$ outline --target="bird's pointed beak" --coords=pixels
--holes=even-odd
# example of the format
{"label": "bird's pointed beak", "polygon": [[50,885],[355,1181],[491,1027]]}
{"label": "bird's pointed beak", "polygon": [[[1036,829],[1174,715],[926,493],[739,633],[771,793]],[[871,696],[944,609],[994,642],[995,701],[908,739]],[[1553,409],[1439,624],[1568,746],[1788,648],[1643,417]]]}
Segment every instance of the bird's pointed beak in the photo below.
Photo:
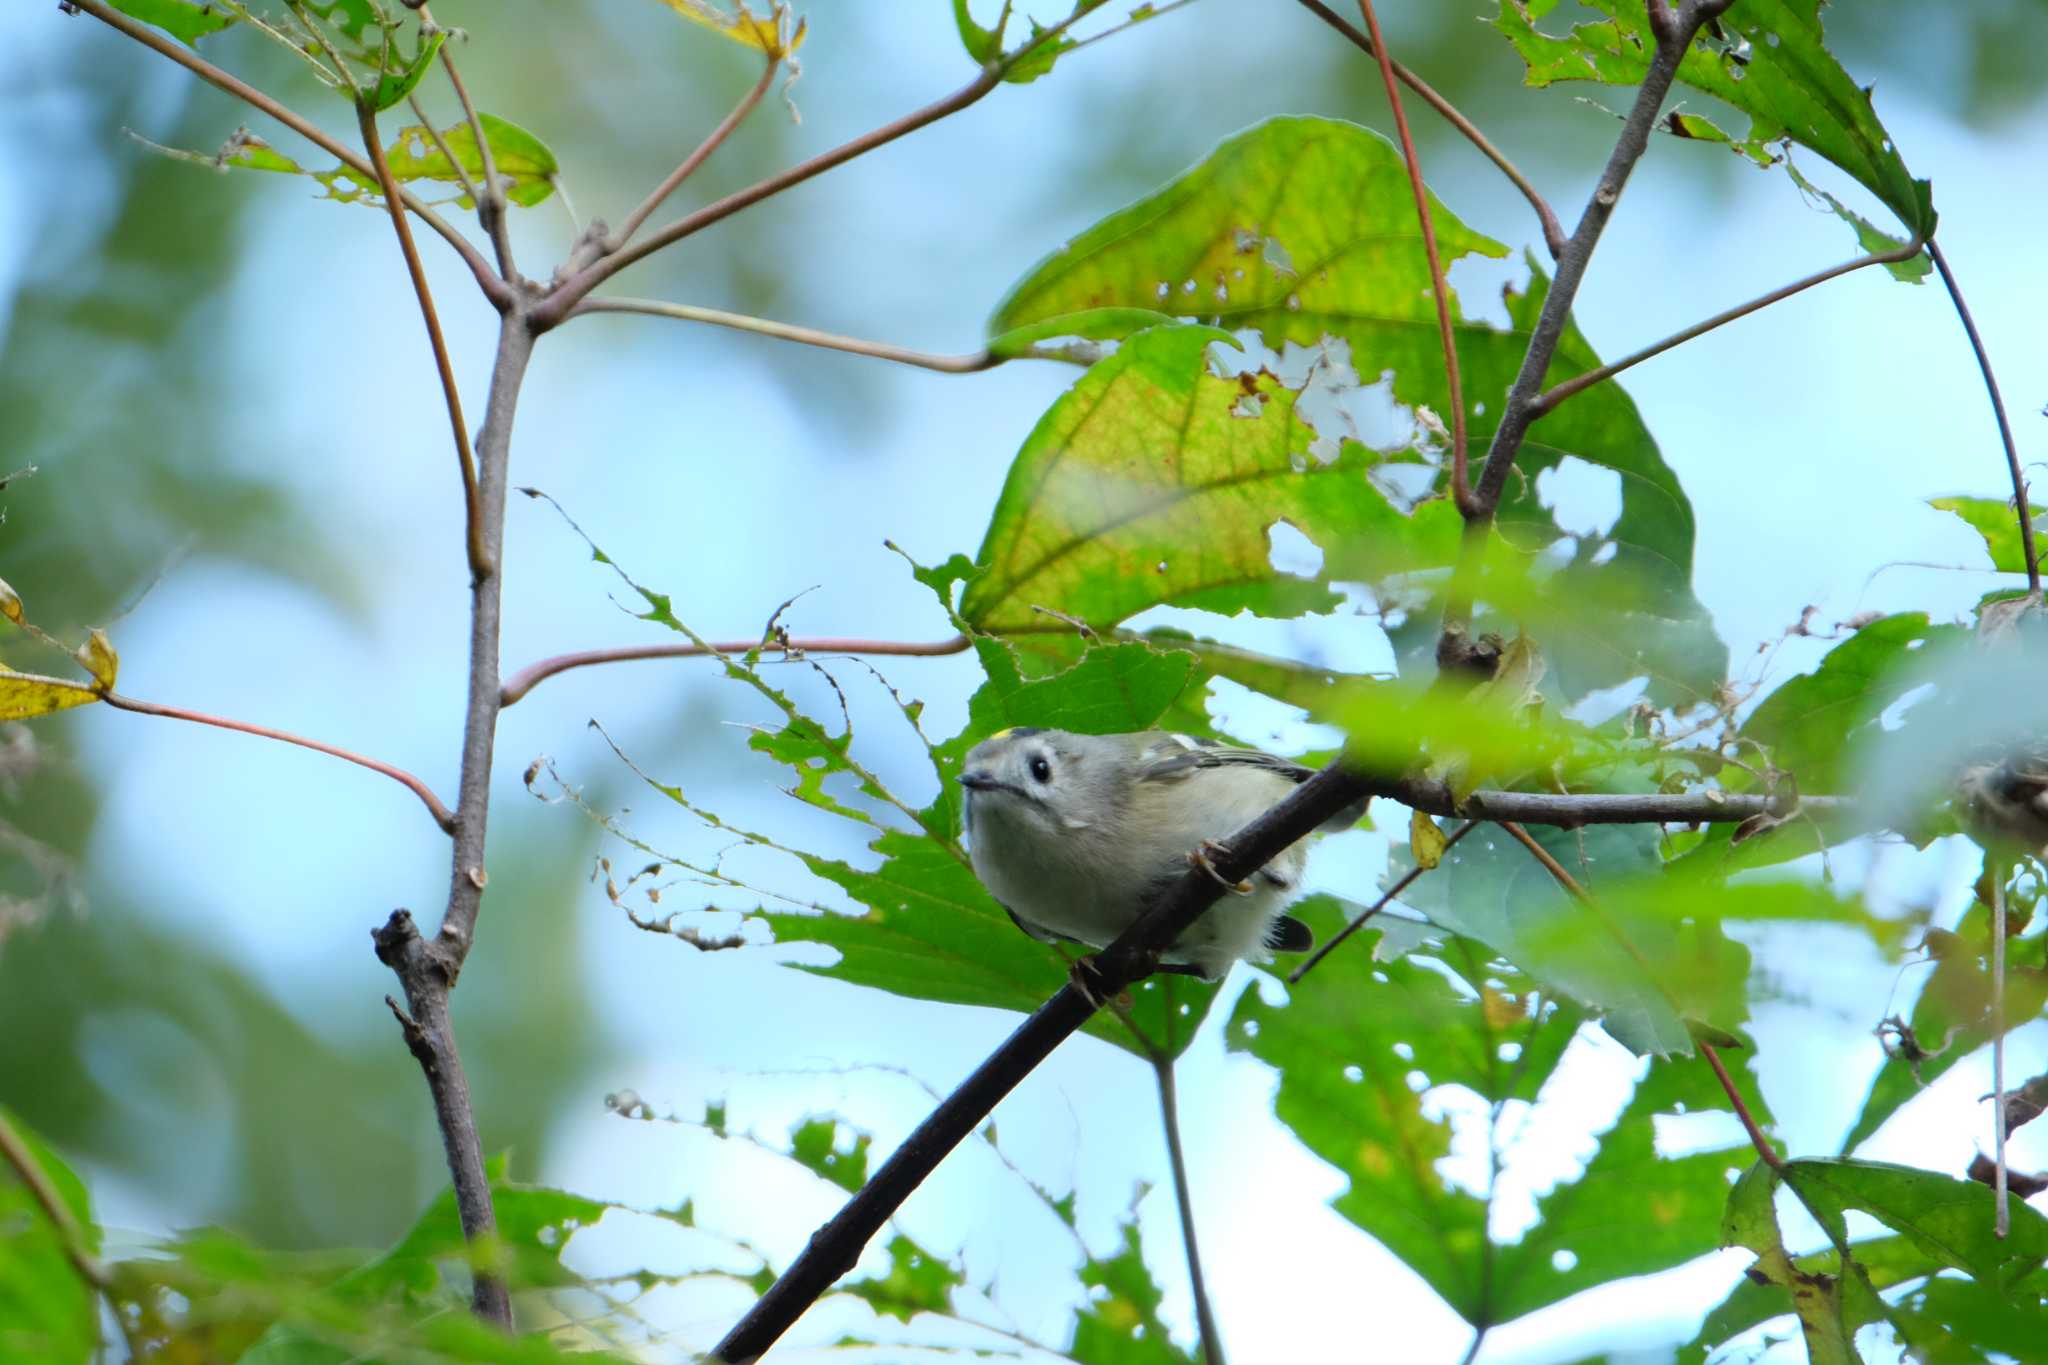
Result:
{"label": "bird's pointed beak", "polygon": [[982,770],[970,770],[961,774],[959,781],[961,786],[972,791],[997,790],[1006,785],[992,775]]}

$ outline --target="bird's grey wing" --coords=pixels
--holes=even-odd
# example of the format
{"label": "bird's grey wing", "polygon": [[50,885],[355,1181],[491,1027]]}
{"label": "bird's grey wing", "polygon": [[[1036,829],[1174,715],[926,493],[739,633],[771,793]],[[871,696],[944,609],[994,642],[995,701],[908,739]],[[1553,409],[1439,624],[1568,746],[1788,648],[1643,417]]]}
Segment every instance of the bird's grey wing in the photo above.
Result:
{"label": "bird's grey wing", "polygon": [[[1200,771],[1230,766],[1249,766],[1269,771],[1300,785],[1317,771],[1294,761],[1256,750],[1222,744],[1214,740],[1163,731],[1142,752],[1137,781],[1182,781]],[[1363,816],[1366,802],[1362,800],[1336,813],[1320,825],[1324,831],[1338,831],[1350,828]]]}

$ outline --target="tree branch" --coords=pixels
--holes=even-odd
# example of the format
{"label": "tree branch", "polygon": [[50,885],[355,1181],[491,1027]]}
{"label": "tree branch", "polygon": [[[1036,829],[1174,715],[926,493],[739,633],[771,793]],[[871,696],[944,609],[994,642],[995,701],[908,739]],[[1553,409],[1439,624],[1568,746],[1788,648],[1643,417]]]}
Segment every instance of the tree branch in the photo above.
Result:
{"label": "tree branch", "polygon": [[[1448,100],[1409,69],[1395,61],[1393,73],[1450,124],[1505,175],[1537,214],[1543,238],[1553,259],[1564,250],[1566,239],[1555,213],[1531,181],[1460,112]],[[1300,4],[1369,55],[1377,55],[1373,40],[1319,0],[1297,0]]]}
{"label": "tree branch", "polygon": [[2000,433],[2011,476],[2030,593],[2038,596],[2042,589],[2037,550],[2026,482],[2009,421],[1988,355],[1959,287],[1937,243],[1929,241],[1928,249],[1961,320],[1978,363]]}
{"label": "tree branch", "polygon": [[984,371],[1003,362],[987,350],[958,356],[928,353],[705,307],[631,298],[587,298],[569,312],[568,319],[594,313],[637,314],[710,324],[794,342],[897,362],[943,373],[970,373]]}
{"label": "tree branch", "polygon": [[100,693],[100,700],[117,710],[186,721],[278,741],[336,757],[397,781],[419,798],[435,821],[444,831],[453,832],[453,816],[429,787],[419,778],[404,770],[370,757],[319,741],[276,729],[201,712],[139,700],[111,692]]}
{"label": "tree branch", "polygon": [[1482,559],[1488,531],[1507,479],[1529,429],[1539,413],[1538,400],[1589,262],[1634,166],[1644,154],[1659,111],[1687,49],[1702,24],[1726,10],[1733,0],[1682,0],[1675,10],[1663,0],[1645,0],[1656,49],[1634,104],[1575,231],[1557,258],[1557,268],[1515,380],[1510,387],[1470,506],[1459,509],[1465,514],[1465,533],[1438,644],[1437,661],[1441,673],[1473,671],[1479,646],[1467,636],[1474,576]]}
{"label": "tree branch", "polygon": [[1714,1072],[1761,1160],[1774,1170],[1782,1169],[1784,1162],[1756,1121],[1722,1061],[1715,1046],[1702,1039],[1696,1039],[1695,1043]]}
{"label": "tree branch", "polygon": [[[188,70],[219,89],[247,103],[321,148],[366,179],[378,179],[371,164],[298,114],[224,70],[209,63],[192,50],[115,9],[103,0],[69,0],[70,7],[93,16]],[[442,236],[470,268],[482,292],[501,310],[510,305],[511,291],[492,271],[489,264],[467,239],[416,197],[401,188],[400,197],[406,208]]]}
{"label": "tree branch", "polygon": [[1896,250],[1872,254],[1815,273],[1679,331],[1618,360],[1565,380],[1535,399],[1536,417],[1540,418],[1577,393],[1712,330],[1833,279],[1872,265],[1894,263],[1911,258],[1926,248],[1924,240],[1916,237]]}
{"label": "tree branch", "polygon": [[1369,30],[1373,51],[1391,109],[1414,201],[1428,266],[1451,407],[1453,493],[1461,512],[1470,507],[1471,495],[1467,474],[1467,423],[1460,370],[1451,321],[1449,292],[1438,248],[1419,160],[1396,85],[1392,64],[1371,0],[1358,0]]}
{"label": "tree branch", "polygon": [[745,96],[668,177],[664,179],[626,219],[611,239],[611,249],[615,251],[629,242],[648,217],[718,149],[759,103],[771,85],[780,65],[780,55],[769,55],[760,78]]}
{"label": "tree branch", "polygon": [[488,571],[480,524],[475,463],[451,361],[432,296],[381,140],[373,107],[359,100],[356,107],[360,129],[384,197],[425,325],[443,394],[458,463],[464,498],[467,557],[473,578]]}
{"label": "tree branch", "polygon": [[1201,1348],[1206,1365],[1225,1365],[1225,1358],[1201,1266],[1193,1214],[1191,1184],[1181,1142],[1173,1057],[1156,1052],[1150,1057],[1161,1107],[1162,1123],[1175,1191]]}
{"label": "tree branch", "polygon": [[[952,1149],[980,1127],[995,1104],[1093,1014],[1097,1006],[1070,982],[1028,1019],[908,1137],[843,1209],[823,1226],[781,1276],[716,1347],[711,1358],[732,1365],[757,1359],[855,1262],[868,1241]],[[1329,817],[1371,791],[1369,781],[1333,764],[1293,790],[1285,799],[1224,841],[1228,852],[1212,859],[1213,869],[1191,868],[1128,930],[1093,960],[1098,991],[1110,998],[1154,969],[1159,954],[1220,897],[1226,884],[1243,880]]]}
{"label": "tree branch", "polygon": [[0,1110],[0,1152],[51,1224],[63,1254],[81,1279],[97,1292],[104,1294],[113,1290],[113,1278],[106,1266],[88,1250],[84,1233],[70,1209],[4,1110]]}
{"label": "tree branch", "polygon": [[504,682],[500,695],[501,708],[515,704],[543,680],[574,668],[620,662],[655,659],[701,657],[711,654],[741,654],[760,648],[790,656],[815,653],[926,657],[963,653],[971,643],[965,634],[934,642],[900,642],[849,637],[798,637],[764,642],[760,639],[708,643],[708,647],[692,643],[598,649],[554,656],[524,667]]}

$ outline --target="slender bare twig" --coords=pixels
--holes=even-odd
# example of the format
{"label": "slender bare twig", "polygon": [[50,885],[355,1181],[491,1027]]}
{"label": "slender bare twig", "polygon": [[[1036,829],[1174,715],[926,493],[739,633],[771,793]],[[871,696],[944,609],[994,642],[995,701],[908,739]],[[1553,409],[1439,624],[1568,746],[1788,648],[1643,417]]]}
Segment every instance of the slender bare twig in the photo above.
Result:
{"label": "slender bare twig", "polygon": [[449,163],[464,196],[470,199],[473,204],[479,202],[479,188],[442,134],[437,128],[416,94],[409,94],[407,101],[428,137],[442,157]]}
{"label": "slender bare twig", "polygon": [[1502,828],[1518,841],[1573,898],[1585,905],[1593,905],[1592,899],[1585,889],[1520,823],[1513,821],[1501,821]]}
{"label": "slender bare twig", "polygon": [[95,1290],[104,1293],[113,1289],[113,1278],[107,1267],[89,1251],[83,1230],[45,1171],[4,1111],[0,1111],[0,1151],[51,1224],[66,1259],[81,1278]]}
{"label": "slender bare twig", "polygon": [[585,299],[567,314],[570,318],[595,313],[636,314],[711,324],[798,343],[882,359],[944,373],[971,373],[987,370],[1003,362],[989,351],[960,355],[935,354],[704,307],[633,298],[598,297]]}
{"label": "slender bare twig", "polygon": [[1536,415],[1541,418],[1573,395],[1712,330],[1833,279],[1873,265],[1900,262],[1926,249],[1923,239],[1916,238],[1893,251],[1871,254],[1815,273],[1679,331],[1622,358],[1559,383],[1535,399]]}
{"label": "slender bare twig", "polygon": [[[93,16],[194,73],[205,81],[261,111],[335,157],[367,180],[377,179],[372,164],[293,111],[224,70],[209,63],[187,47],[116,10],[104,0],[71,0],[71,7]],[[399,196],[405,207],[445,239],[470,268],[484,294],[501,309],[509,305],[510,290],[492,271],[489,264],[468,240],[419,199],[401,188]]]}
{"label": "slender bare twig", "polygon": [[458,462],[464,498],[467,557],[473,578],[489,571],[480,524],[476,468],[451,360],[430,289],[406,215],[397,194],[398,187],[382,146],[374,111],[367,102],[358,101],[356,108],[363,138],[384,197],[423,318],[443,394]]}
{"label": "slender bare twig", "polygon": [[[1431,869],[1418,864],[1387,888],[1371,906],[1350,921],[1325,943],[1318,946],[1314,953],[1287,976],[1288,985],[1297,984],[1339,945],[1362,928],[1379,914],[1414,882]],[[1466,821],[1446,839],[1444,846],[1446,853],[1478,825],[1479,821]]]}
{"label": "slender bare twig", "polygon": [[1202,1270],[1194,1221],[1191,1184],[1181,1141],[1173,1058],[1161,1052],[1151,1056],[1161,1108],[1162,1122],[1174,1186],[1201,1348],[1206,1365],[1225,1365],[1225,1357]]}
{"label": "slender bare twig", "polygon": [[[454,62],[450,43],[444,42],[439,52],[439,59],[462,108],[478,152],[483,178],[481,193],[470,194],[480,222],[492,242],[500,275],[509,285],[518,279],[509,230],[509,216],[504,186],[498,177],[493,148],[484,130],[474,104]],[[434,25],[423,3],[419,8],[423,24]]]}
{"label": "slender bare twig", "polygon": [[1784,1161],[1765,1135],[1751,1112],[1720,1057],[1715,1046],[1703,1040],[1696,1040],[1696,1044],[1714,1072],[1761,1160],[1775,1171],[1783,1168]]}
{"label": "slender bare twig", "polygon": [[1979,366],[2000,433],[2010,472],[2030,593],[2040,595],[2042,588],[2037,550],[2026,482],[2009,421],[1988,355],[1960,289],[1937,243],[1929,241],[1928,249],[1966,332]]}
{"label": "slender bare twig", "polygon": [[964,652],[972,642],[962,634],[934,642],[902,642],[844,637],[799,637],[765,642],[759,638],[741,641],[710,642],[708,648],[694,643],[598,649],[554,656],[531,664],[506,679],[501,689],[501,706],[508,707],[519,701],[541,681],[574,668],[629,661],[706,656],[710,654],[741,654],[757,649],[793,655],[824,654],[864,654],[915,657],[942,656]]}
{"label": "slender bare twig", "polygon": [[1451,320],[1449,291],[1440,256],[1419,159],[1399,95],[1391,59],[1370,0],[1358,0],[1370,34],[1372,49],[1385,88],[1412,192],[1431,282],[1451,409],[1453,493],[1458,507],[1469,514],[1471,495],[1467,474],[1467,424],[1460,369]]}
{"label": "slender bare twig", "polygon": [[763,73],[754,86],[686,158],[629,214],[612,238],[613,249],[625,245],[646,221],[673,192],[701,167],[747,117],[765,95],[780,67],[780,54],[772,54],[767,57]]}
{"label": "slender bare twig", "polygon": [[[1523,196],[1537,215],[1544,241],[1553,259],[1560,255],[1567,240],[1555,213],[1532,182],[1468,119],[1444,97],[1412,71],[1397,62],[1393,64],[1394,74],[1496,166]],[[1297,2],[1371,56],[1376,51],[1370,38],[1320,0],[1299,0]]]}
{"label": "slender bare twig", "polygon": [[400,768],[355,752],[288,732],[201,712],[139,700],[111,692],[99,694],[104,703],[118,710],[185,721],[278,741],[336,757],[397,781],[420,799],[437,824],[445,831],[453,831],[453,817],[436,795],[421,779]]}

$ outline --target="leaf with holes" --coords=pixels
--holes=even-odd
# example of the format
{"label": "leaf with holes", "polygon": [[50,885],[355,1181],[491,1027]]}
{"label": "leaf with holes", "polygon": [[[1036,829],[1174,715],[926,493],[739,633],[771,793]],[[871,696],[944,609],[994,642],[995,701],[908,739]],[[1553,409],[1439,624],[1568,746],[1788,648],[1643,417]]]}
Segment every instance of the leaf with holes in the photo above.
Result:
{"label": "leaf with holes", "polygon": [[[1929,505],[1938,510],[1952,513],[1964,521],[1983,538],[1993,569],[2006,573],[2025,573],[2026,564],[2018,517],[2009,500],[1955,496],[1929,499]],[[2036,515],[2034,529],[2037,542],[2048,536],[2048,517]]]}
{"label": "leaf with holes", "polygon": [[217,4],[195,3],[191,0],[110,0],[114,8],[136,19],[163,29],[177,39],[191,45],[238,22],[240,16]]}

